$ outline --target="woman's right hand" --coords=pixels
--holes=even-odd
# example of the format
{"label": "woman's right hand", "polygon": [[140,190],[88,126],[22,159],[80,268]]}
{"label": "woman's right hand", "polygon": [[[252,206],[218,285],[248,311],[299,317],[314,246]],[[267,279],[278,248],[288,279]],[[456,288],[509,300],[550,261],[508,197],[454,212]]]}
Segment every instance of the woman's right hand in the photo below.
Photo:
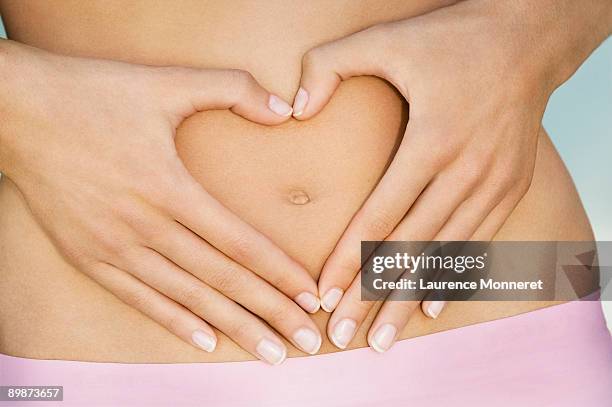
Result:
{"label": "woman's right hand", "polygon": [[129,305],[135,307],[190,344],[212,352],[217,338],[207,321],[252,354],[274,365],[284,361],[287,349],[269,325],[306,353],[316,354],[322,341],[317,327],[296,303],[309,312],[318,311],[317,285],[306,270],[273,243],[214,199],[192,178],[179,159],[174,144],[175,130],[185,117],[202,110],[229,109],[249,120],[270,125],[281,123],[292,115],[288,104],[263,89],[247,72],[236,70],[215,70],[142,66],[112,61],[60,56],[7,41],[0,41],[0,116],[0,170],[18,186],[34,216],[65,258]]}

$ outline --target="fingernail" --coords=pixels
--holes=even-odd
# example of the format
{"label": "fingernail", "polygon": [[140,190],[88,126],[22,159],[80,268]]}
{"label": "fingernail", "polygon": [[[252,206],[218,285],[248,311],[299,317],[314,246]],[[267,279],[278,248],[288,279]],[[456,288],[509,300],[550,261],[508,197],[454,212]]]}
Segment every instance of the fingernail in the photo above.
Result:
{"label": "fingernail", "polygon": [[303,292],[296,296],[294,299],[297,304],[306,311],[310,313],[315,313],[319,310],[320,306],[320,302],[318,298],[314,295],[308,292]]}
{"label": "fingernail", "polygon": [[396,338],[397,330],[392,324],[383,324],[378,328],[373,336],[371,345],[374,350],[380,353],[387,351],[393,344]]}
{"label": "fingernail", "polygon": [[197,330],[192,333],[192,339],[193,343],[199,347],[207,352],[213,352],[216,346],[216,342],[215,338],[201,330]]}
{"label": "fingernail", "polygon": [[317,353],[321,345],[322,340],[320,335],[310,329],[304,328],[300,328],[293,336],[293,340],[297,343],[302,350],[311,355]]}
{"label": "fingernail", "polygon": [[355,321],[347,318],[342,320],[338,322],[334,328],[331,339],[336,346],[341,349],[345,349],[354,336],[357,326]]}
{"label": "fingernail", "polygon": [[343,294],[343,290],[339,288],[333,288],[328,290],[321,300],[321,307],[324,311],[328,312],[332,312],[337,306],[341,299]]}
{"label": "fingernail", "polygon": [[266,338],[264,338],[257,344],[256,351],[261,358],[269,363],[273,365],[277,365],[281,363],[285,360],[286,356],[286,349],[283,345],[277,344],[277,343]]}
{"label": "fingernail", "polygon": [[293,116],[296,117],[300,116],[303,112],[309,99],[309,96],[307,91],[301,87],[297,91],[294,101],[293,106]]}
{"label": "fingernail", "polygon": [[270,95],[268,103],[269,108],[276,114],[281,116],[286,117],[291,115],[293,111],[290,105],[280,98],[274,95]]}
{"label": "fingernail", "polygon": [[430,318],[436,319],[444,307],[445,305],[445,301],[432,301],[429,305],[427,309],[427,313]]}

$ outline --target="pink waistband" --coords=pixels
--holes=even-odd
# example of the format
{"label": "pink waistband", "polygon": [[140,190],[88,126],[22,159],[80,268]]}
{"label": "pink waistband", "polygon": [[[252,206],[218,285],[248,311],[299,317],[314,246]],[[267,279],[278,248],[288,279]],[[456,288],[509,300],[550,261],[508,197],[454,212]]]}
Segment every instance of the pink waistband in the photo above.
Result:
{"label": "pink waistband", "polygon": [[280,366],[268,366],[260,362],[169,364],[125,364],[35,360],[0,355],[0,385],[63,385],[64,402],[18,402],[18,406],[34,405],[39,406],[234,406],[448,406],[609,406],[612,401],[612,341],[598,301],[577,301],[507,318],[399,342],[386,354],[380,355],[367,348],[339,353],[291,359]]}

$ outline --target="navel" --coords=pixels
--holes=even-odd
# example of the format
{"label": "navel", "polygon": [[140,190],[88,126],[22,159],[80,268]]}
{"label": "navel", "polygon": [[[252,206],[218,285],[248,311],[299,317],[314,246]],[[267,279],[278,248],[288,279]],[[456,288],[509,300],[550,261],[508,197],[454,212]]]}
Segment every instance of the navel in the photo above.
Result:
{"label": "navel", "polygon": [[310,202],[311,200],[310,196],[304,191],[295,189],[297,190],[291,190],[288,197],[290,202],[295,205],[304,205]]}

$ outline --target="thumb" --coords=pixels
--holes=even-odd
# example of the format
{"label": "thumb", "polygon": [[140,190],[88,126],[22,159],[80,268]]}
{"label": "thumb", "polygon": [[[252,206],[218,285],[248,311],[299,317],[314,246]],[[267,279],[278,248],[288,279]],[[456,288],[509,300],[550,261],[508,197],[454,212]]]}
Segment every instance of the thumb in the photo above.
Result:
{"label": "thumb", "polygon": [[304,55],[302,62],[302,74],[300,86],[296,94],[293,105],[293,116],[299,120],[306,120],[318,113],[328,102],[341,81],[357,76],[370,75],[386,78],[383,55],[386,44],[384,33],[377,25],[370,28],[329,43],[313,48]]}
{"label": "thumb", "polygon": [[225,69],[196,69],[171,67],[173,68],[162,68],[165,84],[162,99],[166,101],[166,106],[178,123],[195,112],[208,110],[227,109],[251,121],[267,125],[275,125],[285,121],[292,115],[292,109],[290,105],[279,97],[269,92],[260,85],[249,72],[243,70]]}

